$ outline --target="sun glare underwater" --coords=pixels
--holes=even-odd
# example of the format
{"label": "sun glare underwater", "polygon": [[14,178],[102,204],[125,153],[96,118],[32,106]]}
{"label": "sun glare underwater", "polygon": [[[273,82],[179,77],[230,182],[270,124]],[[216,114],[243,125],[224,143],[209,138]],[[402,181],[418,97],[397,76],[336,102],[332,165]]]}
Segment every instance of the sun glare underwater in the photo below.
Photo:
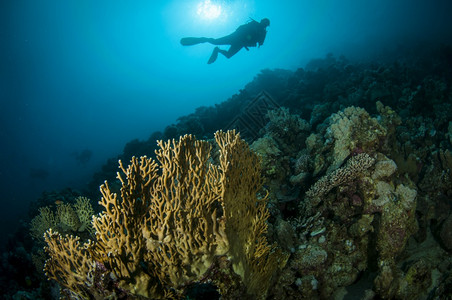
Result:
{"label": "sun glare underwater", "polygon": [[7,299],[328,299],[452,299],[452,5],[451,0],[318,0],[228,0],[112,1],[0,0],[0,196],[0,298]]}
{"label": "sun glare underwater", "polygon": [[221,4],[216,3],[218,4],[213,3],[209,0],[206,0],[203,2],[198,3],[196,12],[199,17],[203,19],[211,20],[216,19],[223,15],[224,18],[225,13],[223,9]]}
{"label": "sun glare underwater", "polygon": [[254,1],[234,0],[226,1],[228,0],[205,0],[197,2],[196,1],[187,3],[187,9],[190,13],[190,18],[196,23],[203,24],[200,26],[221,26],[228,23],[232,26],[231,22],[243,22],[254,13]]}

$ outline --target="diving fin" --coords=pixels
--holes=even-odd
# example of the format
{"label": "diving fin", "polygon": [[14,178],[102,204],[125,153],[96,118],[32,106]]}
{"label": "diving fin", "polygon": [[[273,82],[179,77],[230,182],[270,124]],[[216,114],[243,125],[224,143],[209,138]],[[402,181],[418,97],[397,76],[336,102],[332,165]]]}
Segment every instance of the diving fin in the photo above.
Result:
{"label": "diving fin", "polygon": [[198,44],[203,43],[208,41],[210,39],[203,37],[185,37],[180,40],[180,43],[184,46],[189,46]]}
{"label": "diving fin", "polygon": [[208,64],[211,64],[216,61],[220,49],[217,47],[215,47],[211,55],[211,56],[208,61]]}

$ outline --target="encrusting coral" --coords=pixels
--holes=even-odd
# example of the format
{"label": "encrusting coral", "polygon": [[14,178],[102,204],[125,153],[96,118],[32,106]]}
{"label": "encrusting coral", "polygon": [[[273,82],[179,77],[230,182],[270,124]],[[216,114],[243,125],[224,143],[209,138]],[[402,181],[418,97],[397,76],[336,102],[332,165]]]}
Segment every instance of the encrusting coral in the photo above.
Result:
{"label": "encrusting coral", "polygon": [[371,167],[376,160],[366,153],[360,153],[355,156],[351,157],[347,162],[345,166],[339,168],[328,174],[324,176],[320,179],[306,192],[306,196],[312,198],[316,197],[320,197],[329,192],[331,189],[340,185],[351,181],[359,175],[365,170]]}
{"label": "encrusting coral", "polygon": [[[218,260],[222,257],[229,261],[230,271],[229,279],[241,281],[237,283],[218,283],[218,289],[223,295],[230,293],[231,286],[244,286],[246,293],[256,299],[264,299],[276,270],[283,267],[288,257],[274,245],[270,245],[266,239],[268,211],[266,207],[266,196],[261,194],[262,183],[258,158],[235,131],[216,132],[215,139],[220,149],[219,164],[214,164],[210,155],[211,147],[207,141],[198,141],[191,135],[182,136],[178,141],[158,142],[160,149],[156,151],[157,162],[147,157],[133,158],[127,169],[120,162],[120,167],[125,176],[118,173],[118,178],[122,184],[120,196],[111,192],[107,183],[101,186],[102,198],[100,204],[106,209],[92,220],[96,233],[96,241],[80,245],[77,237],[63,237],[52,231],[46,232],[47,252],[50,256],[45,267],[47,276],[81,297],[87,298],[99,295],[116,295],[120,290],[132,297],[159,298],[180,297],[186,286],[198,282],[206,282],[209,277],[216,283],[215,274],[219,272],[228,273],[219,269]],[[93,279],[97,269],[102,269],[103,274],[111,273],[117,282],[108,292],[99,290],[99,285]]]}
{"label": "encrusting coral", "polygon": [[386,130],[379,124],[378,120],[369,116],[369,115],[363,108],[351,106],[346,108],[343,110],[333,114],[330,118],[330,127],[328,128],[325,136],[326,140],[326,144],[334,143],[334,149],[332,155],[333,160],[329,170],[337,169],[352,152],[358,148],[364,151],[373,148],[378,144],[380,139],[386,135]]}

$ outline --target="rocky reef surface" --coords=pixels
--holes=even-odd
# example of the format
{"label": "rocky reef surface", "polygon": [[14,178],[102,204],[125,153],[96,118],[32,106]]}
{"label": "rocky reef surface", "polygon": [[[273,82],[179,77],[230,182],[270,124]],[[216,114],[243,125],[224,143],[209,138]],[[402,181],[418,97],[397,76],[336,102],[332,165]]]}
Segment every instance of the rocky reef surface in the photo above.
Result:
{"label": "rocky reef surface", "polygon": [[[119,157],[113,158],[95,175],[86,190],[80,192],[68,190],[45,194],[30,207],[30,219],[8,244],[8,248],[2,255],[0,284],[6,299],[52,299],[58,296],[60,287],[54,282],[46,281],[41,269],[45,258],[41,242],[31,238],[29,224],[47,206],[75,205],[77,198],[82,195],[89,197],[95,204],[99,198],[99,185],[108,180],[113,191],[121,185],[115,178],[118,158],[127,163],[132,156],[153,155],[157,139],[167,140],[191,133],[199,139],[212,140],[215,130],[236,128],[260,158],[264,187],[268,194],[267,206],[269,213],[267,239],[287,253],[287,262],[272,275],[272,284],[267,294],[268,299],[445,299],[452,295],[452,48],[448,46],[424,47],[402,51],[397,55],[366,62],[352,62],[343,57],[329,56],[314,60],[298,70],[262,70],[242,91],[214,107],[200,107],[192,114],[184,116],[161,132],[152,133],[147,141],[134,140],[128,143]],[[187,289],[186,299],[202,299],[208,295],[220,297],[215,286],[200,282],[198,286]],[[229,292],[235,297],[241,291]],[[77,232],[67,227],[66,233]]]}

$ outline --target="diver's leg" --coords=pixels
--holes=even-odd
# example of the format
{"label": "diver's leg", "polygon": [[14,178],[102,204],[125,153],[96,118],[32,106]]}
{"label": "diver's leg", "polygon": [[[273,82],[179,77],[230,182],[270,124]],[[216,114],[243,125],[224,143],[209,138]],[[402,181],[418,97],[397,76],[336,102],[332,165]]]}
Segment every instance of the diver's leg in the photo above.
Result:
{"label": "diver's leg", "polygon": [[234,45],[233,45],[227,50],[229,51],[223,50],[219,49],[221,48],[215,47],[213,50],[212,54],[209,59],[208,64],[214,63],[217,59],[218,55],[218,53],[220,53],[227,57],[225,58],[230,58],[233,56],[243,48],[242,46]]}
{"label": "diver's leg", "polygon": [[211,38],[201,37],[185,37],[180,40],[180,43],[184,46],[189,46],[198,44],[207,42],[212,39]]}
{"label": "diver's leg", "polygon": [[211,64],[216,61],[217,58],[219,53],[223,54],[226,58],[230,58],[231,57],[241,50],[242,46],[235,45],[231,45],[231,46],[228,50],[228,51],[220,49],[217,47],[215,47],[208,61],[208,64]]}
{"label": "diver's leg", "polygon": [[219,49],[218,52],[222,54],[227,58],[229,59],[230,58],[237,53],[244,47],[240,45],[231,45],[231,46],[227,51]]}
{"label": "diver's leg", "polygon": [[215,39],[216,38],[211,38],[206,41],[214,45],[231,45],[234,39],[233,34],[219,38]]}

